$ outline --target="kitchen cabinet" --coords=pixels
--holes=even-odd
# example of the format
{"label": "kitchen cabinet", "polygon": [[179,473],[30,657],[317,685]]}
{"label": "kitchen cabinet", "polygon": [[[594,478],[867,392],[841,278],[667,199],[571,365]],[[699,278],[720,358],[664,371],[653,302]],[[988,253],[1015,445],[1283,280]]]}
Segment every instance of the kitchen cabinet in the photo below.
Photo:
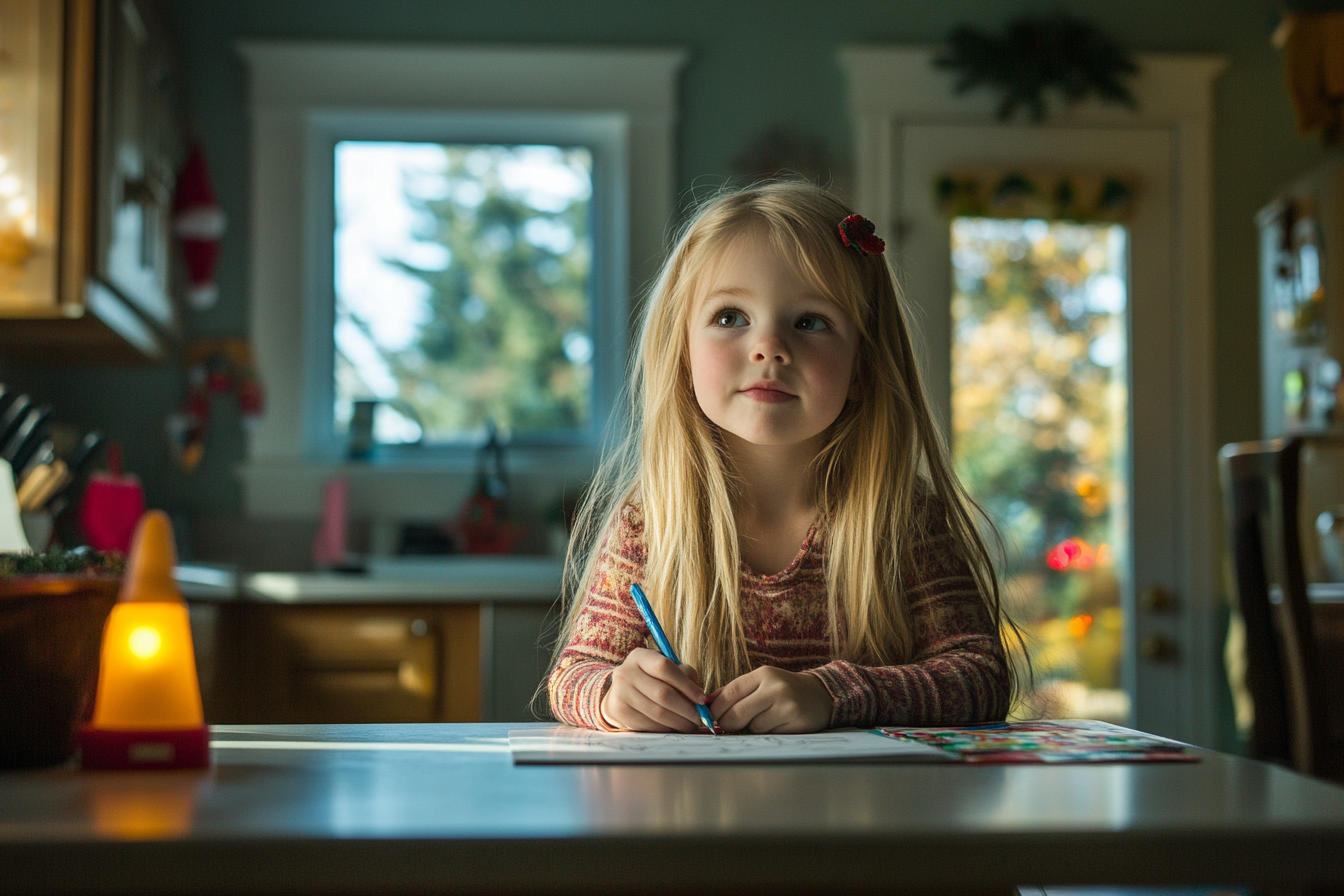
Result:
{"label": "kitchen cabinet", "polygon": [[34,63],[47,98],[33,109],[35,131],[45,135],[29,180],[37,213],[4,242],[12,251],[0,251],[0,286],[7,278],[13,288],[0,289],[0,357],[19,363],[110,363],[159,359],[178,330],[178,313],[169,288],[172,247],[169,218],[174,175],[182,148],[173,42],[157,0],[0,0],[0,15],[11,17],[16,9],[39,9],[31,24],[42,52]]}
{"label": "kitchen cabinet", "polygon": [[298,573],[249,573],[206,565],[178,568],[178,580],[189,603],[206,719],[213,724],[420,722],[455,721],[535,721],[534,700],[545,678],[559,624],[557,601],[563,564],[557,557],[454,558],[370,561],[370,574]]}
{"label": "kitchen cabinet", "polygon": [[461,722],[481,719],[480,605],[459,603],[447,604],[336,606],[245,606],[242,621],[239,712],[246,723]]}

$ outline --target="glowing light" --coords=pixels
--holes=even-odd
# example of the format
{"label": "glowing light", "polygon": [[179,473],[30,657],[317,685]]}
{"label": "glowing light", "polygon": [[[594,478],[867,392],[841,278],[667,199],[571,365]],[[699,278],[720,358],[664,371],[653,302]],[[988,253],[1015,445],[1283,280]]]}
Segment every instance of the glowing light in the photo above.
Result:
{"label": "glowing light", "polygon": [[8,208],[11,214],[17,217],[23,216],[29,211],[30,205],[27,199],[23,197],[16,197],[8,202]]}
{"label": "glowing light", "polygon": [[1046,563],[1050,568],[1058,571],[1071,570],[1085,571],[1091,568],[1097,562],[1097,552],[1091,545],[1079,538],[1073,537],[1063,541],[1048,550],[1046,554]]}
{"label": "glowing light", "polygon": [[1073,617],[1067,622],[1066,627],[1069,634],[1076,639],[1081,639],[1087,634],[1093,623],[1093,617],[1089,614],[1081,614]]}
{"label": "glowing light", "polygon": [[159,653],[162,643],[162,638],[158,630],[149,626],[141,626],[132,630],[128,639],[128,645],[132,654],[141,659],[150,659]]}
{"label": "glowing light", "polygon": [[[209,766],[208,731],[204,721],[190,628],[189,612],[172,573],[176,562],[171,524],[165,513],[151,510],[140,519],[133,541],[119,599],[112,609],[105,627],[92,721],[81,729],[82,766],[87,769],[196,768]],[[128,800],[112,800],[109,818],[120,819],[111,826],[126,836],[154,836],[181,828],[181,813],[132,795]],[[167,801],[186,806],[185,818],[189,821],[191,798]]]}
{"label": "glowing light", "polygon": [[13,196],[17,194],[21,188],[21,184],[18,178],[11,174],[0,177],[0,196]]}

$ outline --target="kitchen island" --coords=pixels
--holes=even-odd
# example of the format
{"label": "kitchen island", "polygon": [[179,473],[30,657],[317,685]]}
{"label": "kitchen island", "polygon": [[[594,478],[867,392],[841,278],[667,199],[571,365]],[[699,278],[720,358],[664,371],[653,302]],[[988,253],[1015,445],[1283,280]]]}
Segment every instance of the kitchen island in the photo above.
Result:
{"label": "kitchen island", "polygon": [[1200,751],[1200,763],[1021,766],[849,764],[702,766],[514,766],[506,748],[508,724],[216,727],[212,733],[213,768],[199,772],[84,773],[72,767],[0,773],[0,894],[333,894],[680,892],[695,893],[1007,893],[1015,883],[1244,884],[1290,894],[1309,884],[1344,883],[1344,790],[1265,763]]}

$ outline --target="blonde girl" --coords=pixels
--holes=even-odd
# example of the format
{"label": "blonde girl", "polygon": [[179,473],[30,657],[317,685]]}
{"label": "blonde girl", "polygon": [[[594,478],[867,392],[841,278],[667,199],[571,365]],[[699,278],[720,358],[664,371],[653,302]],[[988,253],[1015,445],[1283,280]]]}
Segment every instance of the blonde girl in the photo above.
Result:
{"label": "blonde girl", "polygon": [[[548,682],[552,713],[566,723],[606,730],[703,731],[695,704],[706,705],[723,729],[798,733],[842,726],[965,724],[1005,718],[1014,679],[999,629],[1005,624],[992,565],[929,408],[894,278],[872,226],[820,187],[776,181],[721,195],[703,205],[681,232],[649,297],[627,397],[629,431],[604,461],[581,510],[566,575],[570,606]],[[628,589],[640,582],[683,664],[678,667],[653,649]]]}

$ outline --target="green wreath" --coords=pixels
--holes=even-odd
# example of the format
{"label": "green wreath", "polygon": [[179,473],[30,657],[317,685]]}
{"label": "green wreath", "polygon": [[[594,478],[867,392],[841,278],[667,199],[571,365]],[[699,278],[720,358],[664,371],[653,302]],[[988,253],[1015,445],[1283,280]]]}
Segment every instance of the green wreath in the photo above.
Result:
{"label": "green wreath", "polygon": [[1093,94],[1101,100],[1136,108],[1136,102],[1123,79],[1138,72],[1138,67],[1120,45],[1089,23],[1062,13],[1045,18],[1020,18],[1010,23],[1002,37],[990,36],[968,26],[959,26],[951,33],[946,50],[933,61],[936,67],[954,70],[959,74],[954,90],[960,94],[984,84],[1002,94],[997,112],[999,120],[1009,119],[1021,105],[1027,108],[1035,122],[1043,121],[1046,110],[1045,91],[1055,89],[1069,106]]}

